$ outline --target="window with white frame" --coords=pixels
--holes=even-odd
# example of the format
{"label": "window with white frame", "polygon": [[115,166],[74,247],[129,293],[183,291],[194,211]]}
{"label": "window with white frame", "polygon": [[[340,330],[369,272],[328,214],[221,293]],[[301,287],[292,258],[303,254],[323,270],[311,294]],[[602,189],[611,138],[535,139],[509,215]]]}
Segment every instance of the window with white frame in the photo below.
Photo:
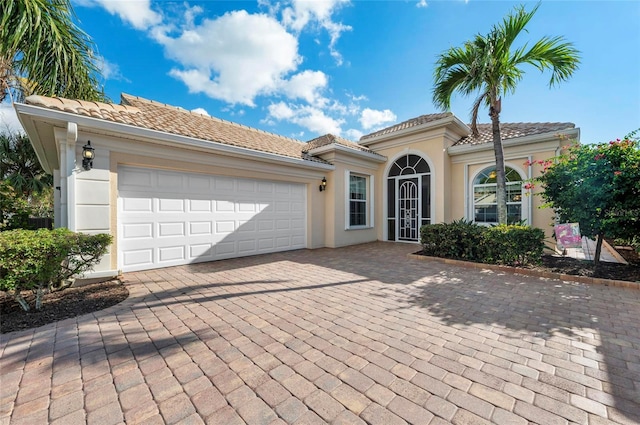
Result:
{"label": "window with white frame", "polygon": [[349,227],[363,227],[368,225],[368,206],[369,202],[368,189],[368,176],[349,173],[349,208],[348,219]]}
{"label": "window with white frame", "polygon": [[[497,202],[496,168],[494,166],[482,170],[473,181],[473,221],[477,223],[487,223],[489,224],[498,223]],[[507,200],[507,217],[508,223],[517,223],[524,219],[523,212],[524,212],[523,203],[522,178],[520,174],[513,168],[507,167],[505,169]]]}

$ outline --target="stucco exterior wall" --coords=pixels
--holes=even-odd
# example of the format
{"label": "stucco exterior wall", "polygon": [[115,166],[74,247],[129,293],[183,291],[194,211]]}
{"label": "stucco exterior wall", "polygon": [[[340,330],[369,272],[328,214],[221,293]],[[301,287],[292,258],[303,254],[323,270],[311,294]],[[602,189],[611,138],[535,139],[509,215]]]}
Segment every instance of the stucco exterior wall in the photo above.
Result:
{"label": "stucco exterior wall", "polygon": [[[111,196],[109,165],[109,151],[102,151],[95,159],[91,170],[82,169],[82,143],[76,143],[76,164],[81,166],[74,172],[75,178],[75,231],[90,234],[106,233],[114,235],[111,228],[111,210],[110,206]],[[118,256],[111,254],[116,252],[112,245],[95,268],[95,273],[115,269],[111,260]]]}
{"label": "stucco exterior wall", "polygon": [[[345,153],[335,151],[322,155],[322,158],[334,164],[335,170],[327,174],[327,189],[322,193],[315,187],[316,192],[325,197],[325,221],[326,237],[325,242],[327,247],[338,247],[375,241],[379,238],[377,230],[383,222],[376,207],[378,198],[381,192],[381,183],[377,174],[377,163],[361,159]],[[367,192],[369,206],[368,223],[365,228],[348,228],[348,209],[349,203],[348,180],[349,172],[368,177],[369,181]]]}
{"label": "stucco exterior wall", "polygon": [[[457,154],[451,157],[452,164],[451,191],[454,195],[451,203],[453,220],[463,218],[473,221],[473,193],[472,184],[474,179],[480,171],[495,164],[495,157],[492,148],[483,150],[475,150],[467,153]],[[561,140],[553,138],[548,140],[530,144],[504,147],[505,165],[518,171],[525,180],[538,176],[543,169],[539,166],[528,167],[524,164],[529,161],[545,160],[556,156],[561,145]],[[531,191],[526,191],[523,200],[523,208],[527,208],[528,218],[528,224],[543,229],[549,238],[553,233],[553,211],[548,208],[541,208],[542,200],[539,194],[541,189],[537,188]]]}

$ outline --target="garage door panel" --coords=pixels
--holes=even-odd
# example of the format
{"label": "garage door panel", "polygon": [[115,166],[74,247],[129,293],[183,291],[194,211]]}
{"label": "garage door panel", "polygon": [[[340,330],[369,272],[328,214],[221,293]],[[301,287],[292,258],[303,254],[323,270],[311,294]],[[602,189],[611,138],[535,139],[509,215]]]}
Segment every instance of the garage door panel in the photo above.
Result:
{"label": "garage door panel", "polygon": [[143,266],[153,266],[154,263],[153,258],[153,248],[145,248],[136,250],[134,249],[123,252],[122,259],[123,259],[122,264],[123,268],[135,268],[137,269]]}
{"label": "garage door panel", "polygon": [[210,221],[206,221],[202,222],[193,221],[189,223],[189,236],[206,236],[212,234],[212,224]]}
{"label": "garage door panel", "polygon": [[162,198],[158,200],[158,213],[173,212],[185,212],[185,206],[184,208],[185,200],[183,199],[168,199]]}
{"label": "garage door panel", "polygon": [[256,192],[256,181],[246,180],[244,181],[238,181],[237,184],[237,188],[238,192],[251,193],[253,193],[252,194]]}
{"label": "garage door panel", "polygon": [[176,246],[170,246],[162,247],[158,249],[158,261],[161,263],[171,261],[185,260],[185,245],[178,245]]}
{"label": "garage door panel", "polygon": [[226,192],[233,193],[234,189],[234,179],[230,178],[220,177],[215,177],[215,182],[214,187],[215,185],[216,192],[222,193]]}
{"label": "garage door panel", "polygon": [[256,252],[257,246],[256,240],[254,239],[251,239],[247,240],[239,240],[238,243],[238,252],[241,254],[248,254]]}
{"label": "garage door panel", "polygon": [[217,200],[219,201],[214,201],[215,203],[215,211],[218,212],[234,212],[235,210],[235,206],[234,202],[225,200],[221,200],[223,201]]}
{"label": "garage door panel", "polygon": [[150,189],[155,186],[155,176],[152,170],[138,169],[129,168],[127,169],[123,169],[118,172],[118,185],[120,190],[134,191],[141,190]]}
{"label": "garage door panel", "polygon": [[290,229],[290,220],[288,219],[280,219],[276,220],[276,229],[279,230],[286,230]]}
{"label": "garage door panel", "polygon": [[256,207],[255,203],[251,202],[247,202],[242,201],[238,203],[237,204],[237,212],[243,213],[250,212],[256,212]]}
{"label": "garage door panel", "polygon": [[126,239],[153,238],[153,229],[154,225],[151,221],[146,223],[138,223],[122,224],[122,238]]}
{"label": "garage door panel", "polygon": [[258,182],[258,192],[262,194],[272,194],[274,190],[274,184],[272,183],[262,182]]}
{"label": "garage door panel", "polygon": [[179,173],[158,171],[157,174],[157,185],[161,188],[166,192],[181,193],[184,189],[184,180],[185,176]]}
{"label": "garage door panel", "polygon": [[216,253],[220,255],[231,254],[235,253],[236,251],[236,242],[234,241],[220,241],[222,242],[218,242],[215,246]]}
{"label": "garage door panel", "polygon": [[255,232],[256,230],[256,222],[254,221],[239,221],[239,226],[237,230],[237,232]]}
{"label": "garage door panel", "polygon": [[119,267],[126,271],[138,270],[292,249],[304,248],[306,244],[306,211],[302,206],[306,205],[306,190],[304,185],[215,176],[121,167],[119,171],[118,230]]}
{"label": "garage door panel", "polygon": [[230,220],[228,221],[216,221],[216,234],[226,234],[233,233],[235,230],[235,226],[236,224],[234,220]]}
{"label": "garage door panel", "polygon": [[204,192],[208,192],[211,188],[211,184],[212,178],[208,176],[189,175],[187,178],[187,185],[189,192],[198,193]]}
{"label": "garage door panel", "polygon": [[159,222],[158,225],[158,237],[162,238],[165,237],[186,236],[185,231],[185,222]]}
{"label": "garage door panel", "polygon": [[153,199],[137,198],[127,198],[122,200],[122,211],[127,212],[153,212],[153,206],[154,204]]}
{"label": "garage door panel", "polygon": [[189,199],[188,202],[189,208],[189,212],[196,212],[209,213],[212,211],[211,202],[210,200],[194,199]]}
{"label": "garage door panel", "polygon": [[213,259],[213,243],[205,243],[203,244],[194,244],[190,245],[189,250],[189,254],[191,259],[201,259],[199,260],[208,259]]}
{"label": "garage door panel", "polygon": [[259,220],[258,223],[258,230],[259,232],[272,231],[274,230],[274,224],[273,220]]}
{"label": "garage door panel", "polygon": [[262,252],[266,251],[270,251],[274,249],[275,245],[274,242],[274,238],[262,238],[258,239],[258,250]]}

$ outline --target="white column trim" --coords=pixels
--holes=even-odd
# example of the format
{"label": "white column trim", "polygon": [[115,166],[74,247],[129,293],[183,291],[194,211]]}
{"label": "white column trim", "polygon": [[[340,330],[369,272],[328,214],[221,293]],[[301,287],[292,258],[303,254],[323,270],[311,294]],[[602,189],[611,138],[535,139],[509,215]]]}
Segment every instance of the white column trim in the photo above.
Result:
{"label": "white column trim", "polygon": [[67,202],[67,228],[72,231],[76,231],[76,214],[75,191],[76,147],[76,145],[78,134],[77,124],[73,122],[67,122],[66,144],[65,149],[62,154],[66,157],[65,169],[65,176],[67,183],[67,190],[66,194]]}

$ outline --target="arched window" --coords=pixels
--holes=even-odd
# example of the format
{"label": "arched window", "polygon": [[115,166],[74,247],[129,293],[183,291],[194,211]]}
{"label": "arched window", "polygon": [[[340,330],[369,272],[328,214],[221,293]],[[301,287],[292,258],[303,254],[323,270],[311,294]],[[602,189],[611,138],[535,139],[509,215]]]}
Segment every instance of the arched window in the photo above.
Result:
{"label": "arched window", "polygon": [[[496,167],[492,166],[481,171],[476,177],[473,182],[473,221],[477,223],[498,223],[497,202]],[[506,166],[505,170],[507,197],[507,217],[508,223],[516,223],[523,220],[523,206],[522,177],[515,169]]]}

